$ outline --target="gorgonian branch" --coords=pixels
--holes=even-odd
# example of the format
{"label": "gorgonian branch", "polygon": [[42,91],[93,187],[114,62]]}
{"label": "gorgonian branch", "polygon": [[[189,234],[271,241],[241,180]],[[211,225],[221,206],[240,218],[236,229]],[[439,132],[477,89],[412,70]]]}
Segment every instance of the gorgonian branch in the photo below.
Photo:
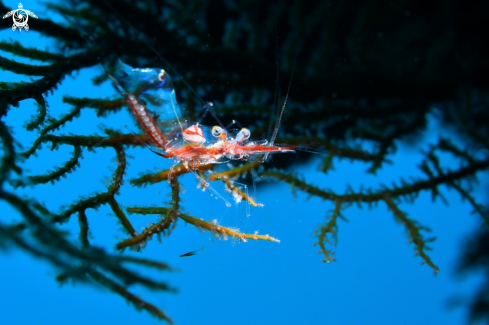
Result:
{"label": "gorgonian branch", "polygon": [[463,179],[489,168],[489,159],[485,160],[477,161],[470,165],[462,167],[455,171],[447,172],[428,180],[418,180],[410,183],[406,183],[399,187],[393,188],[387,188],[379,190],[367,190],[368,193],[360,192],[354,192],[344,195],[340,195],[328,190],[324,190],[310,184],[296,177],[277,171],[265,171],[259,172],[259,175],[286,182],[303,191],[313,196],[317,196],[327,200],[333,200],[342,199],[346,202],[358,202],[371,203],[381,201],[386,194],[393,198],[408,196],[418,193],[425,190],[431,190],[436,187],[442,185],[458,180]]}
{"label": "gorgonian branch", "polygon": [[47,110],[46,108],[47,104],[43,96],[39,95],[34,98],[36,100],[38,108],[38,115],[30,122],[26,124],[26,130],[31,131],[39,127],[44,123],[47,115]]}
{"label": "gorgonian branch", "polygon": [[82,148],[78,145],[74,145],[74,150],[73,157],[64,164],[64,165],[49,173],[44,175],[30,176],[28,178],[29,183],[21,183],[15,184],[21,186],[32,185],[45,184],[50,182],[53,183],[58,180],[62,177],[66,177],[66,175],[75,171],[76,167],[79,167],[80,165],[79,161],[82,156]]}
{"label": "gorgonian branch", "polygon": [[113,133],[113,135],[104,137],[98,136],[67,136],[61,135],[59,136],[48,134],[38,137],[34,142],[31,148],[21,154],[25,157],[28,158],[38,150],[42,144],[48,142],[52,144],[52,149],[56,148],[60,144],[79,145],[89,149],[111,147],[119,145],[142,146],[142,142],[146,140],[146,136],[117,134]]}
{"label": "gorgonian branch", "polygon": [[[424,239],[419,231],[428,229],[407,218],[406,214],[399,210],[392,200],[402,198],[410,202],[422,191],[428,190],[432,192],[434,199],[441,194],[439,190],[439,185],[445,185],[457,188],[465,198],[467,194],[457,183],[475,175],[476,173],[489,168],[489,160],[468,159],[465,154],[442,142],[440,148],[451,151],[461,157],[468,160],[469,164],[461,167],[454,171],[443,171],[432,151],[425,155],[433,164],[437,173],[433,173],[425,162],[419,166],[427,175],[429,179],[421,180],[416,180],[409,183],[403,181],[400,187],[395,185],[391,187],[383,186],[378,190],[369,189],[364,191],[356,192],[350,189],[343,194],[337,194],[330,190],[321,189],[297,177],[277,171],[261,171],[259,175],[283,181],[310,195],[335,202],[335,209],[332,216],[327,224],[319,227],[316,233],[319,238],[318,242],[327,262],[332,259],[324,244],[328,240],[326,236],[329,232],[335,240],[337,228],[336,220],[340,214],[341,203],[357,203],[360,207],[362,203],[372,204],[380,201],[384,201],[400,222],[406,227],[409,238],[414,244],[418,255],[437,273],[438,268],[427,255],[425,251],[429,249],[426,244],[435,238]],[[472,199],[469,201],[477,211],[481,207]]]}
{"label": "gorgonian branch", "polygon": [[[75,107],[86,108],[92,108],[96,110],[98,117],[106,116],[110,112],[114,113],[120,111],[126,104],[123,98],[120,98],[112,100],[105,99],[79,98],[64,96],[63,99],[63,103],[74,105]],[[106,76],[105,72],[103,76]]]}
{"label": "gorgonian branch", "polygon": [[[176,225],[177,216],[181,213],[179,212],[180,204],[180,186],[176,176],[174,174],[170,177],[171,195],[171,202],[169,208],[163,208],[161,215],[164,216],[162,220],[144,229],[144,231],[140,234],[136,234],[131,238],[121,241],[115,247],[120,250],[128,247],[132,247],[138,249],[144,247],[146,244],[147,240],[151,239],[153,235],[158,235],[162,233],[166,235],[170,234],[172,230]],[[127,208],[128,213],[141,213],[136,210],[133,210],[138,208]]]}
{"label": "gorgonian branch", "polygon": [[87,273],[92,279],[113,291],[123,297],[128,301],[132,303],[137,309],[141,308],[149,312],[153,315],[162,320],[164,320],[173,325],[173,322],[162,310],[147,302],[143,300],[137,296],[128,291],[125,287],[119,284],[113,280],[105,276],[101,273],[93,269],[88,269]]}
{"label": "gorgonian branch", "polygon": [[52,224],[48,224],[33,211],[29,203],[8,192],[0,192],[0,198],[8,203],[19,212],[29,227],[33,232],[35,240],[48,252],[56,252],[65,254],[71,258],[98,267],[111,274],[127,285],[138,283],[152,289],[173,291],[166,283],[153,280],[143,277],[136,273],[121,266],[122,261],[120,257],[107,254],[101,250],[93,249],[85,249],[81,250],[66,239],[61,234]]}
{"label": "gorgonian branch", "polygon": [[220,179],[231,179],[238,176],[245,177],[246,173],[260,166],[262,164],[259,162],[253,162],[251,163],[245,164],[241,166],[224,171],[214,173],[210,175],[209,174],[208,180],[212,181]]}
{"label": "gorgonian branch", "polygon": [[[242,241],[246,242],[247,239],[256,240],[263,240],[267,241],[280,242],[279,240],[272,237],[268,235],[249,234],[241,233],[238,231],[196,218],[186,214],[179,213],[175,216],[181,219],[190,224],[191,224],[200,229],[209,231],[210,232],[219,238],[227,239],[229,237],[238,239]],[[131,213],[146,214],[155,214],[164,215],[169,212],[169,208],[143,207],[131,207],[126,210]]]}
{"label": "gorgonian branch", "polygon": [[[114,173],[112,182],[109,186],[106,192],[100,193],[85,199],[83,199],[71,205],[63,211],[53,217],[53,222],[57,222],[59,223],[64,222],[73,214],[81,210],[85,210],[90,208],[94,209],[103,204],[110,204],[114,199],[115,194],[117,193],[122,183],[126,165],[126,155],[121,145],[115,145],[114,148],[117,154],[118,165]],[[132,234],[136,232],[127,223],[126,225],[128,230]],[[113,211],[117,214],[117,212]]]}
{"label": "gorgonian branch", "polygon": [[17,165],[16,160],[16,153],[14,145],[14,139],[11,134],[7,126],[0,119],[0,137],[2,141],[3,156],[0,161],[0,189],[3,188],[3,184],[10,176],[10,172],[13,171],[20,175],[21,169]]}
{"label": "gorgonian branch", "polygon": [[[9,89],[0,89],[0,95],[8,104],[15,105],[22,100],[30,98],[35,98],[46,92],[55,88],[60,83],[64,76],[75,70],[95,65],[100,61],[100,54],[91,52],[89,53],[84,53],[76,54],[63,60],[55,62],[50,66],[49,73],[44,74],[41,79],[25,84],[18,84],[15,88]],[[11,66],[8,62],[4,61],[4,68],[9,70]],[[0,111],[0,116],[6,115],[6,111]]]}
{"label": "gorgonian branch", "polygon": [[[135,179],[130,180],[131,185],[139,187],[143,187],[147,185],[155,184],[162,181],[167,181],[170,174],[171,174],[171,177],[177,177],[181,175],[189,173],[189,169],[184,166],[180,164],[168,169],[155,173],[150,173],[144,174],[139,177]],[[209,164],[207,165],[203,165],[199,167],[199,171],[204,171],[213,169],[216,165]]]}
{"label": "gorgonian branch", "polygon": [[388,195],[385,195],[383,199],[389,209],[394,215],[397,221],[404,225],[410,243],[413,243],[416,253],[415,255],[422,257],[423,262],[430,266],[434,271],[435,275],[439,272],[439,268],[434,264],[430,258],[426,253],[426,250],[430,250],[432,249],[426,245],[430,242],[433,242],[437,237],[427,238],[425,239],[421,232],[421,231],[425,231],[430,232],[431,230],[427,227],[419,225],[417,222],[412,220],[407,217],[407,214],[401,211]]}
{"label": "gorgonian branch", "polygon": [[338,227],[337,223],[338,217],[346,221],[346,219],[341,215],[341,211],[343,202],[340,200],[335,201],[335,202],[335,207],[331,214],[328,221],[324,224],[319,226],[315,231],[315,235],[319,238],[317,243],[320,248],[320,252],[324,255],[325,259],[322,261],[328,263],[336,259],[330,255],[334,253],[327,250],[326,245],[332,241],[333,248],[337,245],[337,237]]}

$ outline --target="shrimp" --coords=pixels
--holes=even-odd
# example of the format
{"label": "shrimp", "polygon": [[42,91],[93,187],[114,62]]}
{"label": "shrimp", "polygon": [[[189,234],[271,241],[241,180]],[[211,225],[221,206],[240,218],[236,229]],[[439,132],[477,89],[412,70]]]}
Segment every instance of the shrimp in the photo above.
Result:
{"label": "shrimp", "polygon": [[228,130],[223,127],[216,125],[212,127],[182,120],[182,115],[175,96],[175,92],[171,78],[165,70],[156,68],[134,68],[118,60],[113,64],[109,64],[105,66],[106,71],[119,91],[124,97],[131,111],[144,133],[158,150],[157,154],[165,158],[171,158],[185,166],[189,170],[198,170],[203,165],[224,163],[231,160],[246,161],[265,154],[265,160],[269,153],[281,153],[292,152],[299,146],[277,146],[273,145],[279,127],[283,109],[276,124],[271,141],[254,141],[250,139],[251,133],[246,127],[239,130]]}
{"label": "shrimp", "polygon": [[[176,163],[181,163],[185,169],[194,175],[203,186],[219,198],[230,208],[230,205],[220,194],[211,187],[201,172],[206,165],[219,164],[232,160],[237,161],[261,161],[263,164],[271,153],[291,153],[305,145],[297,145],[275,146],[275,140],[278,134],[291,85],[295,62],[284,103],[281,109],[278,113],[270,140],[255,141],[251,139],[251,133],[249,129],[245,128],[229,130],[222,125],[212,110],[213,103],[205,103],[191,86],[182,78],[183,83],[205,104],[206,112],[210,112],[219,125],[211,127],[195,122],[183,120],[170,76],[164,69],[156,68],[134,68],[117,59],[116,61],[103,66],[116,88],[123,96],[137,122],[154,147],[153,152],[164,158],[169,158],[175,161],[168,174],[169,183]],[[141,35],[143,42],[173,71],[177,73],[170,63]],[[105,0],[104,1],[114,13],[137,34],[141,34]],[[255,202],[246,194],[246,201],[253,206],[264,206]],[[243,197],[238,190],[232,190],[234,201],[239,202],[235,197]],[[227,187],[236,189],[236,185],[243,185],[228,180]],[[247,194],[247,186],[244,189]]]}

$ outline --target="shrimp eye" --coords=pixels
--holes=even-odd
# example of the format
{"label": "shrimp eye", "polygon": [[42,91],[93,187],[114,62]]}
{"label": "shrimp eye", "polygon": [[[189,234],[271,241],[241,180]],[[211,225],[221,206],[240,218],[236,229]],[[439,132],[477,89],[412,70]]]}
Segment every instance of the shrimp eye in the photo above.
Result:
{"label": "shrimp eye", "polygon": [[158,75],[158,78],[160,81],[164,81],[166,72],[162,69]]}
{"label": "shrimp eye", "polygon": [[215,137],[219,137],[223,134],[223,130],[222,128],[218,126],[214,126],[211,131],[213,136]]}
{"label": "shrimp eye", "polygon": [[250,137],[250,130],[246,128],[242,128],[238,133],[235,138],[236,142],[240,143],[246,140]]}

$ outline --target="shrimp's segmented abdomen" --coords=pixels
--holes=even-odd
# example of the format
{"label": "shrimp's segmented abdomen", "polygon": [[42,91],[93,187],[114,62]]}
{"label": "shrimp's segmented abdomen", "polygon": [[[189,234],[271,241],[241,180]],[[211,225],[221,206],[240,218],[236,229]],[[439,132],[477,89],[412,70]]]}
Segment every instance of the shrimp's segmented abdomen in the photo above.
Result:
{"label": "shrimp's segmented abdomen", "polygon": [[142,128],[146,134],[156,146],[164,150],[166,149],[166,145],[168,142],[165,138],[161,131],[156,125],[154,119],[150,115],[143,104],[138,101],[137,97],[130,93],[129,93],[126,100],[133,114]]}

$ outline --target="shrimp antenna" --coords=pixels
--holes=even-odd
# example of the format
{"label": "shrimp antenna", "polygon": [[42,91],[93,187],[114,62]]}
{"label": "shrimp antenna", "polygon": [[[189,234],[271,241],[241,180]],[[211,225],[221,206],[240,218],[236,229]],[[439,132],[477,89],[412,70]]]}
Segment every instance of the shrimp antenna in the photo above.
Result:
{"label": "shrimp antenna", "polygon": [[133,30],[136,34],[169,68],[175,75],[180,76],[183,82],[198,99],[205,108],[208,109],[211,114],[221,127],[224,128],[223,124],[220,121],[217,116],[213,111],[211,107],[213,106],[212,103],[208,103],[203,100],[198,94],[192,86],[184,79],[183,75],[179,74],[177,70],[156,50],[146,38],[144,34],[141,33],[127,20],[106,0],[102,0],[117,16]]}
{"label": "shrimp antenna", "polygon": [[[296,46],[292,71],[288,87],[283,106],[282,107],[278,116],[277,120],[272,136],[270,140],[270,146],[273,146],[276,138],[278,134],[279,129],[281,125],[281,122],[286,105],[291,86],[295,69],[296,61],[298,50],[298,38],[296,41]],[[269,153],[267,152],[263,160],[264,162],[268,157]]]}
{"label": "shrimp antenna", "polygon": [[126,89],[118,82],[116,78],[114,78],[110,72],[102,65],[102,66],[104,70],[111,80],[113,85],[117,92],[118,92],[124,96],[128,93]]}
{"label": "shrimp antenna", "polygon": [[280,80],[280,70],[279,57],[278,34],[276,24],[274,24],[275,47],[276,51],[276,79],[274,92],[273,105],[273,109],[271,111],[268,130],[267,135],[267,139],[271,139],[272,129],[273,125],[278,115],[279,106],[278,102],[280,97],[280,86],[279,88]]}

